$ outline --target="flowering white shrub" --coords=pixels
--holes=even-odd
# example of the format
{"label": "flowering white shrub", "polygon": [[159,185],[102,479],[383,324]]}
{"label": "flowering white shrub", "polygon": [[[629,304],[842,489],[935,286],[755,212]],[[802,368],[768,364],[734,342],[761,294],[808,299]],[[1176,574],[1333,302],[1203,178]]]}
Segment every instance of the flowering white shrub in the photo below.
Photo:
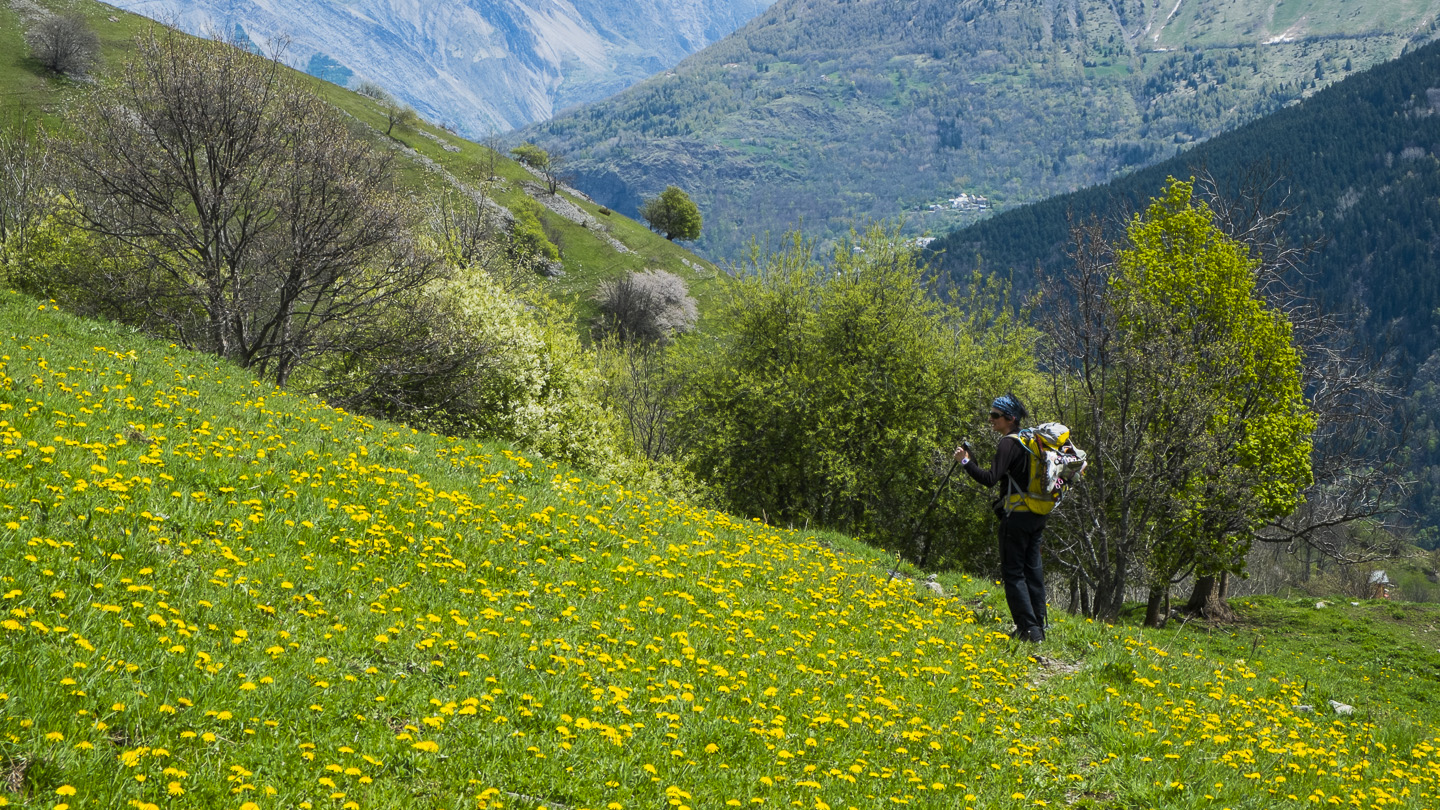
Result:
{"label": "flowering white shrub", "polygon": [[620,279],[601,284],[595,296],[602,313],[601,328],[625,340],[665,341],[678,332],[686,332],[694,329],[698,316],[696,302],[689,294],[685,280],[662,269],[630,273]]}

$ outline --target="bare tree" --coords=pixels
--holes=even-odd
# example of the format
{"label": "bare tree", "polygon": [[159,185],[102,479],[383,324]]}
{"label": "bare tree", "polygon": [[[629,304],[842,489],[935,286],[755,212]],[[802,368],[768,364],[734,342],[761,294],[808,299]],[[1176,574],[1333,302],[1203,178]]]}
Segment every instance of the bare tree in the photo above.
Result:
{"label": "bare tree", "polygon": [[22,249],[32,227],[44,212],[43,191],[48,174],[49,154],[43,138],[37,136],[36,123],[24,112],[3,115],[6,120],[0,128],[0,250]]}
{"label": "bare tree", "polygon": [[77,78],[85,77],[98,61],[100,53],[99,39],[83,17],[78,15],[68,16],[49,15],[43,18],[26,32],[25,39],[33,58],[49,69],[57,73]]}
{"label": "bare tree", "polygon": [[374,100],[380,105],[387,124],[384,134],[388,137],[392,137],[392,132],[398,128],[403,132],[412,130],[417,126],[419,119],[418,113],[411,107],[401,102],[379,85],[370,81],[363,81],[356,88],[356,92]]}
{"label": "bare tree", "polygon": [[489,182],[496,179],[500,156],[506,151],[502,139],[497,135],[492,134],[485,139],[482,144],[484,149],[478,165],[482,167],[484,176],[481,181]]}
{"label": "bare tree", "polygon": [[535,288],[537,276],[526,264],[513,260],[509,227],[504,210],[478,192],[441,194],[432,202],[429,212],[429,227],[447,260],[456,268],[476,269],[484,272],[509,295],[524,295]]}
{"label": "bare tree", "polygon": [[559,186],[572,182],[572,178],[568,170],[569,163],[567,154],[557,148],[549,151],[549,158],[538,169],[549,193],[553,195],[558,193]]}
{"label": "bare tree", "polygon": [[54,141],[79,224],[127,252],[133,268],[108,276],[99,268],[89,284],[97,297],[126,297],[166,320],[166,331],[187,344],[213,351],[285,384],[298,368],[323,356],[348,351],[346,333],[368,330],[384,308],[415,294],[441,272],[440,264],[417,248],[409,234],[410,206],[393,191],[390,161],[350,135],[341,116],[290,79],[278,63],[230,45],[152,32],[138,39],[135,59],[113,85],[86,98],[70,121],[75,136]]}
{"label": "bare tree", "polygon": [[670,457],[676,448],[671,428],[674,410],[683,386],[678,374],[668,363],[664,348],[657,342],[601,342],[601,355],[613,360],[602,395],[624,420],[636,450],[652,461],[661,461]]}
{"label": "bare tree", "polygon": [[1200,456],[1170,452],[1185,445],[1196,428],[1196,415],[1186,411],[1187,399],[1165,394],[1186,387],[1184,368],[1172,346],[1146,351],[1127,343],[1111,274],[1114,262],[1113,245],[1098,220],[1074,227],[1071,261],[1064,276],[1042,279],[1041,294],[1045,318],[1044,362],[1051,371],[1048,408],[1085,441],[1092,468],[1085,481],[1051,517],[1046,542],[1090,615],[1113,618],[1119,614],[1127,587],[1165,539],[1164,522],[1170,508],[1169,493],[1192,474]]}

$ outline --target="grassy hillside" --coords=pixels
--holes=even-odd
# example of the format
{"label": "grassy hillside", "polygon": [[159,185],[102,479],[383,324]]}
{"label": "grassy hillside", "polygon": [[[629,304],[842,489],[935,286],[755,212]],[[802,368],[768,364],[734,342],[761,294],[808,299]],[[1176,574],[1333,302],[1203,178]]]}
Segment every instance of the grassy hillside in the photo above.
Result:
{"label": "grassy hillside", "polygon": [[[947,578],[943,596],[886,572],[886,562],[843,538],[782,529],[619,488],[503,446],[458,441],[351,416],[245,378],[235,369],[12,293],[0,295],[0,539],[0,601],[0,804],[69,808],[506,808],[919,807],[1433,807],[1440,802],[1440,717],[1431,685],[1440,672],[1439,610],[1382,603],[1245,602],[1246,625],[1145,631],[1079,621],[1058,612],[1041,657],[1002,636],[1003,595],[989,582]],[[1356,707],[1348,716],[1330,710],[1329,699]]]}
{"label": "grassy hillside", "polygon": [[[589,299],[599,283],[632,271],[661,268],[685,278],[703,309],[717,278],[717,267],[622,215],[602,213],[601,206],[566,189],[555,195],[564,202],[552,207],[583,212],[569,218],[549,209],[555,198],[539,190],[540,180],[523,166],[503,156],[493,161],[495,178],[489,179],[489,149],[422,121],[413,131],[395,131],[393,139],[385,137],[386,119],[379,103],[311,76],[295,73],[296,79],[368,128],[370,139],[377,147],[396,151],[402,183],[422,198],[433,199],[446,192],[479,191],[509,209],[528,196],[536,197],[547,208],[541,215],[548,234],[561,248],[564,275],[546,282],[551,293],[574,302],[583,322],[595,311]],[[38,111],[47,126],[60,126],[65,105],[88,86],[57,78],[29,58],[22,34],[34,15],[14,4],[0,6],[0,100],[12,116],[22,110]],[[61,14],[81,13],[101,38],[104,69],[121,70],[137,37],[155,23],[90,0],[41,0],[34,4]]]}
{"label": "grassy hillside", "polygon": [[[1291,103],[1352,72],[1380,63],[1434,37],[1437,3],[1324,0],[1189,2],[1079,0],[1071,3],[915,0],[905,2],[782,0],[734,34],[634,88],[522,131],[574,156],[581,187],[620,212],[632,213],[639,200],[673,183],[692,192],[712,223],[698,245],[710,256],[736,256],[754,239],[799,226],[814,234],[842,234],[858,217],[906,217],[911,230],[943,232],[998,210],[1063,193],[1148,164]],[[952,207],[961,193],[988,197],[991,209]]]}

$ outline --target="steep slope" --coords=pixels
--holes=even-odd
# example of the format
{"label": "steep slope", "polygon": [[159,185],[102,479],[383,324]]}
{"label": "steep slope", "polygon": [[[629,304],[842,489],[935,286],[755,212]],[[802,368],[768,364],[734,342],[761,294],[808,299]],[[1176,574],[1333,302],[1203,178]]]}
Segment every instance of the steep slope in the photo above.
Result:
{"label": "steep slope", "polygon": [[[1323,612],[1302,603],[1239,608],[1267,626],[1155,631],[1100,625],[1056,611],[1042,659],[1002,635],[1003,596],[986,581],[947,576],[945,596],[886,573],[886,561],[846,538],[777,528],[595,480],[501,445],[456,441],[346,414],[249,379],[228,365],[0,291],[0,554],[5,558],[0,623],[0,804],[88,809],[182,807],[209,810],[456,808],[834,807],[997,808],[1059,806],[1299,810],[1333,797],[1341,806],[1434,807],[1440,798],[1440,734],[1430,686],[1440,668],[1434,607],[1342,602]],[[1327,699],[1355,706],[1353,718],[1330,714]]]}
{"label": "steep slope", "polygon": [[[372,100],[318,79],[302,77],[320,96],[358,121],[377,147],[395,152],[401,182],[428,204],[443,195],[484,198],[500,216],[533,198],[542,206],[539,216],[547,235],[561,250],[560,273],[545,281],[548,290],[576,305],[583,323],[594,310],[591,294],[601,282],[633,271],[661,268],[684,277],[703,306],[715,283],[717,268],[641,224],[614,213],[564,185],[550,195],[539,177],[525,167],[481,145],[422,121],[415,128],[383,137],[386,124],[383,112]],[[85,92],[87,85],[57,79],[27,57],[22,32],[50,11],[82,14],[101,38],[104,65],[119,70],[130,55],[136,37],[152,24],[147,20],[89,0],[42,0],[0,5],[0,46],[0,76],[0,91],[14,108],[37,110],[46,116],[47,125],[60,126],[59,113],[76,92]]]}
{"label": "steep slope", "polygon": [[907,216],[914,230],[946,230],[1001,209],[1082,187],[1159,159],[1280,107],[1356,70],[1384,61],[1433,36],[1440,3],[1236,0],[1202,3],[1167,0],[1021,0],[1012,3],[989,0],[782,0],[741,30],[668,71],[610,99],[533,126],[522,134],[570,154],[578,185],[616,210],[633,213],[639,200],[673,183],[693,192],[709,219],[699,248],[713,256],[735,256],[751,238],[804,223],[807,230],[833,234],[858,217]]}
{"label": "steep slope", "polygon": [[548,118],[555,110],[606,97],[666,67],[735,30],[768,5],[771,0],[521,0],[427,3],[375,0],[339,3],[305,0],[116,0],[116,6],[197,34],[238,33],[260,44],[287,39],[286,61],[339,84],[366,78],[379,84],[429,118],[474,138]]}

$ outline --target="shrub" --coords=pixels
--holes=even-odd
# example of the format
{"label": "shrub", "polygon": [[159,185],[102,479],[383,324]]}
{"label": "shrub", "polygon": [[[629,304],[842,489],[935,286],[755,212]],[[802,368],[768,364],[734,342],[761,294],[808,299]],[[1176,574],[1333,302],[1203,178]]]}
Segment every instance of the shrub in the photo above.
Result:
{"label": "shrub", "polygon": [[540,205],[529,198],[525,198],[511,210],[515,218],[511,230],[510,258],[520,265],[534,267],[542,263],[557,262],[560,258],[559,248],[551,242],[542,223]]}
{"label": "shrub", "polygon": [[602,330],[626,341],[665,341],[678,332],[687,332],[694,328],[698,314],[695,300],[689,295],[687,286],[682,278],[663,270],[633,272],[618,280],[602,283],[595,296],[602,312],[600,325]]}
{"label": "shrub", "polygon": [[978,441],[988,434],[980,419],[993,392],[1025,389],[1034,376],[1033,333],[1008,310],[1003,289],[977,282],[974,298],[963,308],[938,301],[928,291],[912,245],[897,233],[876,228],[839,245],[823,264],[797,235],[784,250],[761,258],[736,281],[714,317],[717,329],[677,345],[683,388],[671,431],[695,476],[710,483],[729,509],[776,523],[811,524],[842,530],[933,564],[965,563],[976,568],[993,545],[985,497],[960,484],[958,471],[928,514],[925,508],[951,463],[951,450],[967,435]]}
{"label": "shrub", "polygon": [[40,21],[25,34],[25,40],[30,49],[32,57],[54,72],[73,77],[84,77],[98,60],[100,47],[99,39],[81,16],[59,16],[51,15]]}
{"label": "shrub", "polygon": [[523,302],[512,297],[486,275],[473,274],[468,278],[450,283],[445,291],[451,302],[450,328],[465,340],[494,348],[476,370],[476,389],[464,419],[471,434],[509,437],[550,457],[563,459],[595,471],[613,469],[618,463],[616,424],[596,397],[600,382],[592,362],[588,359],[571,323],[549,301]]}

